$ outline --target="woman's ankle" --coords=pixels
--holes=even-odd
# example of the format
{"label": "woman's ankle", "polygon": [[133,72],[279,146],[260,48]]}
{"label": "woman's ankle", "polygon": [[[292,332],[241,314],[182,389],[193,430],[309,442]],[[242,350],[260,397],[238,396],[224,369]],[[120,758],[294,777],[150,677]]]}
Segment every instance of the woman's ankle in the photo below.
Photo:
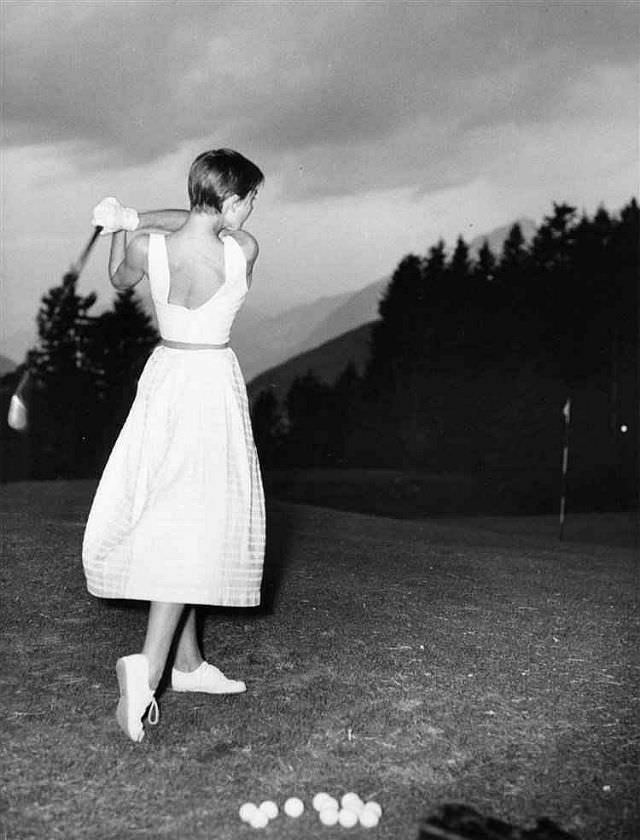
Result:
{"label": "woman's ankle", "polygon": [[192,656],[188,657],[176,657],[173,667],[177,670],[184,673],[189,673],[195,671],[203,664],[204,660],[202,656]]}

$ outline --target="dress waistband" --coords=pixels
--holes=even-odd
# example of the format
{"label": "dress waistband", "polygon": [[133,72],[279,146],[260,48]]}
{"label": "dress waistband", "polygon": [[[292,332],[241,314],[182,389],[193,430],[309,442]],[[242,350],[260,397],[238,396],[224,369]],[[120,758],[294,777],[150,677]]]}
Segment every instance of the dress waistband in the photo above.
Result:
{"label": "dress waistband", "polygon": [[186,350],[212,350],[225,349],[230,346],[229,342],[222,344],[191,343],[174,341],[165,339],[161,339],[160,345],[173,349]]}

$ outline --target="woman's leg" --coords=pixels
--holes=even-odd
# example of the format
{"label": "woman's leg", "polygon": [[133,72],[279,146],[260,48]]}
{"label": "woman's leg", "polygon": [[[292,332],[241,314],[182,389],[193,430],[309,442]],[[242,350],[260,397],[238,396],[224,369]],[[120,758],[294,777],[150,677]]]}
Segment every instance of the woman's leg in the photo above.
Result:
{"label": "woman's leg", "polygon": [[154,692],[162,676],[175,633],[177,627],[184,609],[184,604],[161,602],[150,602],[147,630],[142,652],[147,658],[149,665],[149,686]]}
{"label": "woman's leg", "polygon": [[214,694],[226,694],[239,693],[246,690],[246,684],[242,681],[229,679],[216,667],[204,661],[200,648],[197,620],[197,611],[195,607],[191,607],[187,609],[184,623],[179,631],[174,666],[172,673],[172,688],[177,691],[190,691]]}
{"label": "woman's leg", "polygon": [[204,661],[198,640],[197,620],[195,607],[188,608],[186,619],[181,629],[176,650],[174,667],[181,672],[191,672],[196,670]]}

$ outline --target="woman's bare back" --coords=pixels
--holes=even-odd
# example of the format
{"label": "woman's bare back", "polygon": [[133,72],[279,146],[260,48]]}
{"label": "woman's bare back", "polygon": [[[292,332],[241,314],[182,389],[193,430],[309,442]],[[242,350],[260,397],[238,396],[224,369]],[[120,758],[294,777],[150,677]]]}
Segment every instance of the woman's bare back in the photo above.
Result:
{"label": "woman's bare back", "polygon": [[190,309],[196,309],[207,303],[225,283],[224,245],[218,237],[212,235],[206,239],[183,234],[181,230],[166,237],[170,281],[168,303]]}

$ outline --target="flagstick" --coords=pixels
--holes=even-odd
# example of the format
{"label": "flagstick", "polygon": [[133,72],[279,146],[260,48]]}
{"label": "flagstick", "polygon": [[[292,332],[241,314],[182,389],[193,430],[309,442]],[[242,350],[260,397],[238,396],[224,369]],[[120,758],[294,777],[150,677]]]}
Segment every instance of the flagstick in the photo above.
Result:
{"label": "flagstick", "polygon": [[564,527],[566,507],[567,476],[568,466],[569,442],[569,437],[571,413],[571,398],[568,398],[563,409],[563,413],[565,420],[562,465],[562,478],[560,508],[560,524],[559,539],[562,540]]}

